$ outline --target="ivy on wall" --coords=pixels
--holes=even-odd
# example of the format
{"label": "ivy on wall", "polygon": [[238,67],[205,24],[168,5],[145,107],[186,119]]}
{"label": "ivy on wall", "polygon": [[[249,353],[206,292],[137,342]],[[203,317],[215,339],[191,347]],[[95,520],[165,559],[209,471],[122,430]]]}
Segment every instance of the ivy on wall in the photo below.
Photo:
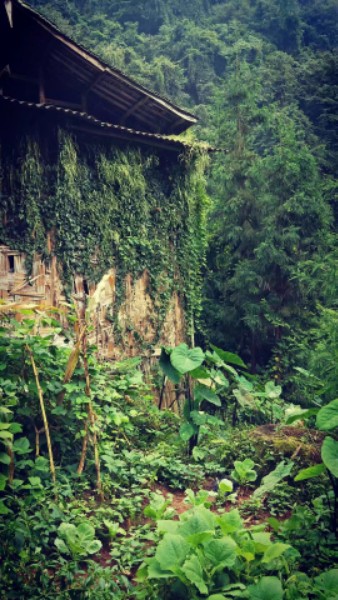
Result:
{"label": "ivy on wall", "polygon": [[124,281],[128,273],[136,278],[146,270],[149,274],[149,292],[154,302],[156,313],[156,330],[160,332],[173,291],[178,291],[183,299],[188,327],[193,327],[194,320],[199,316],[201,301],[201,272],[204,262],[205,238],[205,220],[207,205],[204,176],[207,156],[198,150],[192,150],[179,157],[174,154],[128,146],[121,149],[111,142],[95,146],[82,137],[76,138],[64,129],[59,129],[52,150],[47,146],[42,134],[27,135],[1,152],[1,206],[0,241],[27,254],[27,271],[31,268],[34,253],[38,253],[48,259],[47,233],[51,234],[53,241],[52,252],[57,256],[66,293],[71,294],[73,290],[73,274],[81,274],[90,282],[97,283],[109,268],[115,267],[117,274],[116,302],[119,306],[124,300]]}

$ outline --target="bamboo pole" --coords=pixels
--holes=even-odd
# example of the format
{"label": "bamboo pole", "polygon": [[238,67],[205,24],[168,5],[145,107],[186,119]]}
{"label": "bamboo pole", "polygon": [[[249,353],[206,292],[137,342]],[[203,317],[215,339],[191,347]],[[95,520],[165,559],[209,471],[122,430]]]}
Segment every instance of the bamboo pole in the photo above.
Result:
{"label": "bamboo pole", "polygon": [[56,481],[56,475],[53,454],[51,439],[49,431],[49,426],[47,417],[42,389],[40,383],[39,375],[32,351],[30,347],[26,344],[26,349],[29,355],[33,370],[37,387],[41,410],[43,420],[47,443],[52,480],[55,485]]}

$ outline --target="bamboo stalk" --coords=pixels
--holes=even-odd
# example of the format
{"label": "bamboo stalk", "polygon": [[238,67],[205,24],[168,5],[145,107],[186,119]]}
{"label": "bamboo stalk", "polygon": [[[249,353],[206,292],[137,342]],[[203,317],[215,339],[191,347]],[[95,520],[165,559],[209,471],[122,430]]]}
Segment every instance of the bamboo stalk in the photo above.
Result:
{"label": "bamboo stalk", "polygon": [[83,353],[82,358],[85,374],[85,382],[86,380],[85,392],[89,400],[88,405],[88,418],[92,431],[93,439],[94,459],[96,471],[97,481],[97,491],[102,501],[103,499],[102,487],[101,480],[101,473],[99,453],[97,432],[95,424],[96,418],[93,409],[91,397],[90,379],[88,363],[86,341],[86,335],[83,338]]}
{"label": "bamboo stalk", "polygon": [[51,474],[53,483],[56,484],[56,475],[52,448],[51,439],[49,431],[49,426],[47,417],[42,389],[40,383],[39,375],[32,351],[30,347],[26,344],[26,348],[30,358],[33,370],[38,391],[39,398],[41,410],[44,426],[46,437],[49,457],[50,467]]}
{"label": "bamboo stalk", "polygon": [[89,427],[92,431],[92,435],[97,484],[97,490],[101,500],[103,500],[103,496],[101,478],[101,472],[97,433],[95,425],[96,417],[93,408],[91,395],[90,379],[87,352],[87,338],[86,333],[87,329],[85,312],[86,302],[84,296],[83,309],[83,313],[81,314],[80,310],[75,303],[75,308],[78,320],[80,331],[77,344],[82,345],[82,359],[85,375],[85,393],[88,398],[87,411],[88,416],[85,423],[85,435],[83,439],[82,449],[79,463],[77,471],[79,475],[82,473],[84,468],[89,440]]}
{"label": "bamboo stalk", "polygon": [[85,462],[86,458],[88,442],[88,419],[85,420],[84,426],[85,434],[83,438],[82,445],[81,453],[79,463],[77,470],[77,474],[81,475],[84,469]]}

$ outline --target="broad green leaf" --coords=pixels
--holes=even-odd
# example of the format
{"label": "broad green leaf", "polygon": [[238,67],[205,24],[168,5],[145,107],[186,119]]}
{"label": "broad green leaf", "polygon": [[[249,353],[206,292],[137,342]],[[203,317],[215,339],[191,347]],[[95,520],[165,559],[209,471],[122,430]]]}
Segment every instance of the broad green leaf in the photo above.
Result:
{"label": "broad green leaf", "polygon": [[327,468],[334,476],[338,478],[338,441],[329,436],[324,439],[321,450],[321,455],[323,462]]}
{"label": "broad green leaf", "polygon": [[265,385],[265,392],[267,396],[267,398],[271,399],[275,399],[279,397],[281,395],[282,391],[282,390],[281,386],[277,385],[276,385],[274,381],[268,381]]}
{"label": "broad green leaf", "polygon": [[0,455],[0,463],[7,465],[9,465],[11,461],[10,456],[8,454],[1,452]]}
{"label": "broad green leaf", "polygon": [[243,529],[243,522],[238,509],[234,509],[224,514],[217,519],[223,533],[226,534],[235,532]]}
{"label": "broad green leaf", "polygon": [[316,587],[317,585],[321,589],[326,592],[331,592],[336,594],[336,596],[328,596],[328,598],[333,599],[338,597],[338,568],[335,568],[320,574],[320,575],[315,578]]}
{"label": "broad green leaf", "polygon": [[189,545],[184,538],[180,535],[166,534],[159,544],[156,551],[155,558],[163,570],[172,570],[182,565],[190,549]]}
{"label": "broad green leaf", "polygon": [[173,383],[178,384],[182,376],[173,366],[170,359],[170,353],[169,355],[163,347],[161,350],[160,360],[159,358],[159,364],[165,376],[167,376]]}
{"label": "broad green leaf", "polygon": [[13,439],[13,434],[10,432],[5,430],[1,430],[3,431],[0,431],[0,441],[4,441],[6,444]]}
{"label": "broad green leaf", "polygon": [[13,451],[18,454],[24,454],[28,453],[31,449],[30,447],[30,443],[27,437],[22,437],[14,441],[13,446]]}
{"label": "broad green leaf", "polygon": [[225,596],[222,594],[212,594],[212,595],[207,597],[206,600],[226,600],[226,596]]}
{"label": "broad green leaf", "polygon": [[211,347],[216,353],[225,363],[229,363],[247,369],[246,365],[240,357],[236,354],[229,352],[223,350],[211,344]]}
{"label": "broad green leaf", "polygon": [[270,534],[266,532],[257,532],[251,534],[253,540],[255,545],[255,553],[259,553],[263,554],[266,550],[267,548],[271,546],[271,543]]}
{"label": "broad green leaf", "polygon": [[157,526],[157,530],[161,533],[166,533],[177,534],[178,526],[179,528],[179,523],[178,521],[168,520],[160,520],[162,519],[158,520],[156,524]]}
{"label": "broad green leaf", "polygon": [[204,354],[201,348],[197,347],[190,350],[186,344],[181,344],[173,349],[170,355],[170,360],[172,365],[179,373],[184,374],[194,370],[200,366],[203,362],[204,358]]}
{"label": "broad green leaf", "polygon": [[316,465],[300,470],[293,480],[298,481],[303,481],[312,478],[316,477],[325,472],[326,468],[324,464],[322,463]]}
{"label": "broad green leaf", "polygon": [[18,423],[14,422],[10,424],[9,431],[14,434],[23,432],[22,431],[22,425]]}
{"label": "broad green leaf", "polygon": [[208,589],[205,582],[203,578],[203,571],[202,566],[197,555],[193,555],[186,560],[182,567],[182,570],[187,579],[196,586],[201,594],[208,594]]}
{"label": "broad green leaf", "polygon": [[327,431],[331,430],[338,427],[338,399],[335,399],[327,405],[321,408],[317,414],[316,425],[320,430]]}
{"label": "broad green leaf", "polygon": [[148,578],[151,579],[163,579],[172,578],[173,574],[172,571],[167,570],[162,568],[158,561],[154,558],[152,558],[148,568]]}
{"label": "broad green leaf", "polygon": [[215,518],[213,514],[203,506],[200,506],[193,509],[184,522],[180,525],[179,532],[184,538],[186,538],[191,545],[195,546],[208,540],[214,535],[215,527]]}
{"label": "broad green leaf", "polygon": [[206,369],[203,367],[199,367],[190,372],[190,376],[194,378],[196,380],[203,379],[201,380],[206,380],[210,379],[210,372]]}
{"label": "broad green leaf", "polygon": [[219,491],[223,494],[229,493],[233,491],[233,484],[231,480],[224,478],[218,484]]}
{"label": "broad green leaf", "polygon": [[298,410],[293,412],[287,416],[286,421],[287,424],[291,424],[301,419],[302,420],[306,419],[319,413],[319,409],[315,408],[311,409],[304,409],[298,408]]}
{"label": "broad green leaf", "polygon": [[195,399],[199,401],[205,400],[214,405],[220,407],[221,405],[221,401],[218,395],[212,390],[208,387],[202,384],[198,383],[196,386],[194,391]]}
{"label": "broad green leaf", "polygon": [[249,596],[250,600],[282,600],[284,596],[282,586],[280,581],[277,577],[271,576],[266,576],[261,579],[257,584],[248,586]]}
{"label": "broad green leaf", "polygon": [[193,424],[188,422],[183,422],[185,423],[182,423],[179,430],[179,434],[182,440],[184,441],[188,441],[193,435],[197,433],[197,429]]}
{"label": "broad green leaf", "polygon": [[262,559],[262,563],[268,563],[278,558],[287,550],[291,548],[291,546],[287,544],[281,543],[278,542],[273,544],[265,550],[264,555]]}
{"label": "broad green leaf", "polygon": [[40,487],[41,485],[41,481],[40,477],[28,477],[29,482],[32,487]]}
{"label": "broad green leaf", "polygon": [[205,555],[216,568],[217,569],[222,569],[225,567],[231,567],[235,563],[237,556],[237,545],[234,540],[230,537],[225,537],[221,539],[212,540],[205,545]]}

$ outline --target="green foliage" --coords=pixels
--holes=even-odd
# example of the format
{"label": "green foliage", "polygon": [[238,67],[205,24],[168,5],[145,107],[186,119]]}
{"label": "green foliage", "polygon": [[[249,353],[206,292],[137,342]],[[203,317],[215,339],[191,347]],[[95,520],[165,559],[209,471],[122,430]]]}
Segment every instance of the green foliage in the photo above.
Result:
{"label": "green foliage", "polygon": [[260,499],[266,494],[273,490],[278,483],[290,475],[292,469],[294,464],[291,460],[289,463],[282,461],[276,466],[276,468],[263,478],[261,485],[254,491],[253,496],[254,499]]}
{"label": "green foliage", "polygon": [[240,484],[244,484],[255,481],[257,477],[257,473],[253,468],[255,465],[254,461],[248,458],[247,458],[242,461],[234,461],[234,469],[231,473],[231,477]]}
{"label": "green foliage", "polygon": [[[284,570],[283,563],[279,558],[292,548],[287,544],[270,542],[270,534],[245,530],[237,509],[217,517],[203,506],[198,506],[181,515],[179,522],[158,521],[158,530],[164,533],[163,539],[159,542],[154,557],[145,560],[138,572],[138,581],[143,582],[149,580],[163,580],[164,585],[159,584],[158,588],[160,592],[165,593],[174,588],[178,580],[182,585],[182,591],[197,598],[212,594],[217,594],[232,597],[232,591],[241,590],[241,597],[257,597],[253,594],[268,583],[269,578],[263,578],[258,586],[246,586],[254,580],[257,569],[264,570],[264,565],[274,566],[281,574]],[[274,580],[269,587],[272,592]]]}
{"label": "green foliage", "polygon": [[88,556],[96,553],[101,549],[102,545],[100,541],[95,538],[95,529],[88,523],[81,523],[77,526],[69,523],[61,523],[58,529],[58,536],[55,540],[55,544],[59,551],[64,554],[69,554],[74,559],[84,558]]}

